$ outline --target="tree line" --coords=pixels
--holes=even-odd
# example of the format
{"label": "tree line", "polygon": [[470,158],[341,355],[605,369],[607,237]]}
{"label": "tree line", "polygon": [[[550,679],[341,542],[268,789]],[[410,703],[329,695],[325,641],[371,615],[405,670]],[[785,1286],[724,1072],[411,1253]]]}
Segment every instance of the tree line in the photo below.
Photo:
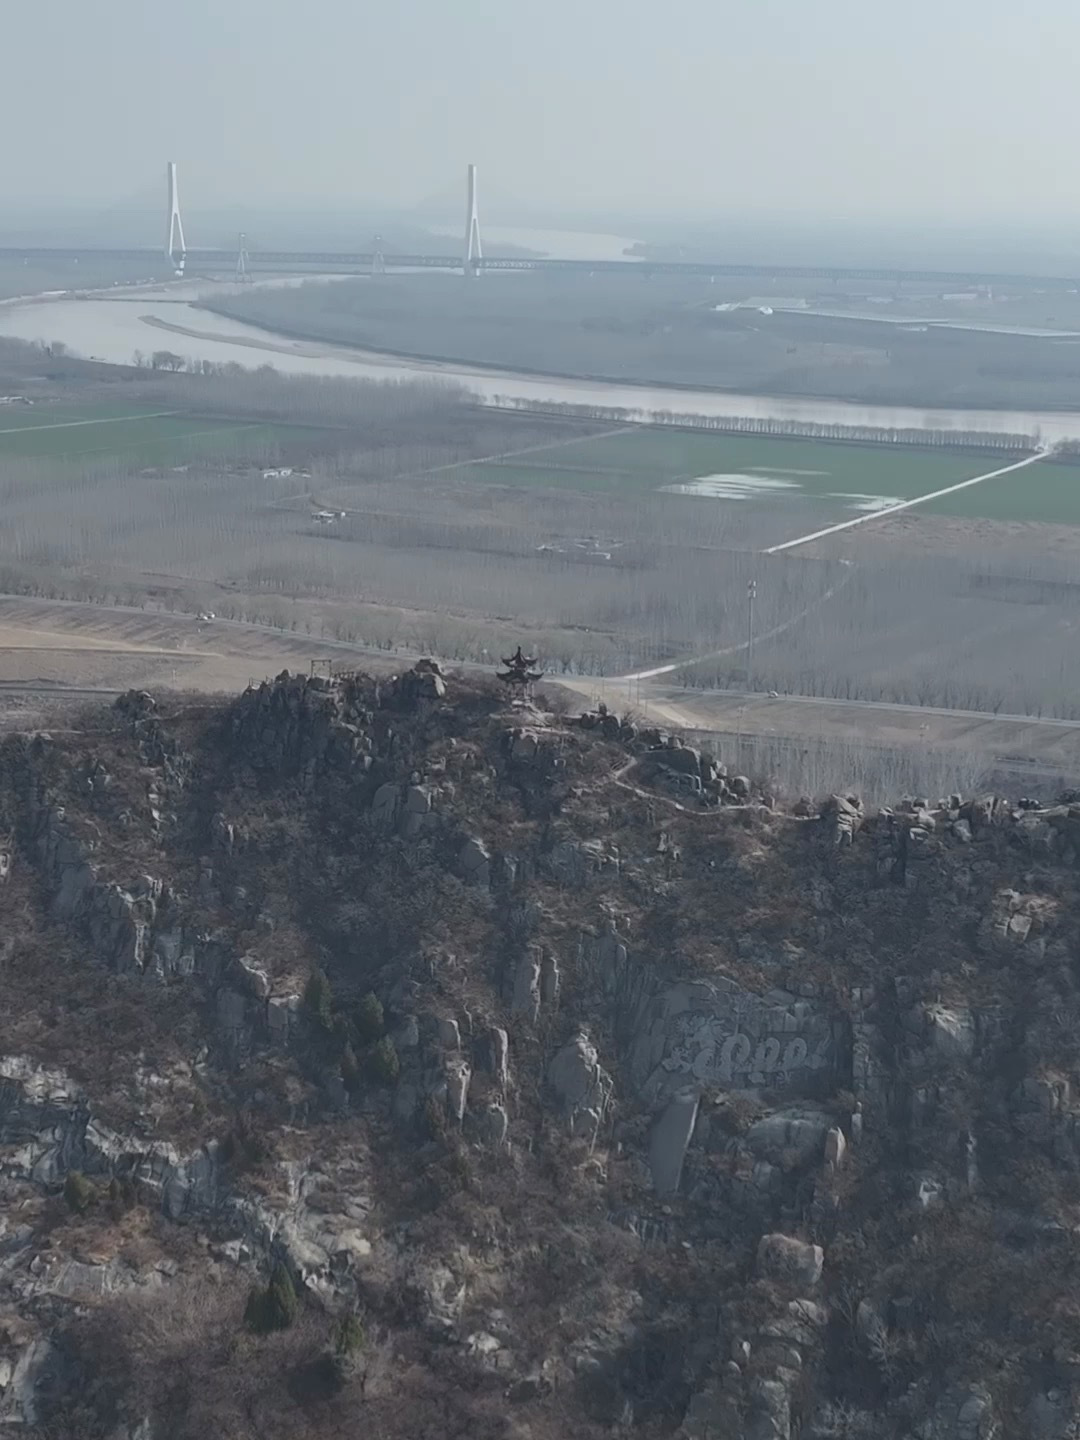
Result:
{"label": "tree line", "polygon": [[728,434],[784,438],[804,438],[860,444],[930,448],[954,448],[1026,453],[1032,451],[1039,437],[1025,434],[948,428],[887,427],[746,416],[717,416],[658,408],[638,409],[571,402],[546,401],[499,395],[491,403],[503,409],[544,415],[563,416],[617,424],[644,424]]}

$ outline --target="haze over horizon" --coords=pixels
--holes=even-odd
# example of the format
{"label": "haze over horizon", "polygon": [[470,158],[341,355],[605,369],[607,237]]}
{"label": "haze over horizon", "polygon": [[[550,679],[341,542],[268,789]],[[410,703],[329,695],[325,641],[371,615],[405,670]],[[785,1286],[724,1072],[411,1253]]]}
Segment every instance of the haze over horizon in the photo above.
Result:
{"label": "haze over horizon", "polygon": [[49,7],[15,7],[4,19],[10,65],[4,95],[19,138],[0,155],[0,189],[7,205],[116,204],[152,194],[166,158],[179,161],[185,205],[411,206],[454,185],[468,159],[478,163],[483,184],[539,209],[664,215],[771,214],[837,221],[930,220],[949,226],[983,217],[1037,216],[1051,226],[1080,220],[1072,157],[1076,120],[1071,59],[1080,47],[1080,12],[1067,0],[1050,0],[1022,15],[1002,0],[915,1],[888,11],[853,0],[755,0],[755,4],[680,0],[660,11],[640,0],[548,0],[542,8],[487,10],[471,0],[455,8],[424,0],[361,11],[344,0],[321,0],[300,9],[281,0],[235,0],[223,11],[206,0],[188,0],[175,25],[145,0],[110,0],[109,6],[54,0]]}

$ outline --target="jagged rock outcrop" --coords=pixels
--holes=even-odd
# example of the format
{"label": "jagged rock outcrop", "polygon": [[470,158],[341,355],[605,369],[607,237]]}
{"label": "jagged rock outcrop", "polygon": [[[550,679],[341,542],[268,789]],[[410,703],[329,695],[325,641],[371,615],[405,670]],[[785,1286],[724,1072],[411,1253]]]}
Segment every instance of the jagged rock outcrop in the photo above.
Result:
{"label": "jagged rock outcrop", "polygon": [[[1080,1416],[1075,1219],[1079,1170],[1080,804],[913,796],[877,812],[849,793],[785,807],[702,748],[602,713],[564,724],[426,662],[395,678],[283,675],[220,708],[128,695],[88,732],[0,740],[0,976],[0,1418],[61,1435],[94,1407],[92,1440],[163,1434],[159,1397],[242,1393],[247,1427],[288,1423],[298,1440],[363,1414],[392,1439],[438,1427],[441,1434],[631,1434],[741,1440],[970,1440],[997,1435],[1068,1436]],[[237,1342],[248,1300],[284,1269],[306,1322],[267,1341]],[[197,1341],[172,1339],[154,1356],[125,1339],[129,1315],[188,1315],[188,1286],[201,1297]],[[122,1360],[119,1378],[104,1377],[102,1330]]]}

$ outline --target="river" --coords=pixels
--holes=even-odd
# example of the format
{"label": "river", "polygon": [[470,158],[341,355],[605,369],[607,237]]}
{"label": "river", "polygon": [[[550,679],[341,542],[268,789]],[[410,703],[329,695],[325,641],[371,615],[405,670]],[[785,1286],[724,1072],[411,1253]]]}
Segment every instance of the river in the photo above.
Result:
{"label": "river", "polygon": [[[483,225],[481,235],[485,252],[498,256],[502,247],[509,246],[566,259],[599,261],[626,260],[631,257],[626,253],[636,242],[628,238],[607,233],[524,227]],[[457,239],[456,251],[460,251],[461,231],[440,230],[436,233]]]}
{"label": "river", "polygon": [[441,378],[464,385],[488,402],[563,402],[626,409],[644,420],[656,415],[757,419],[891,429],[963,430],[994,434],[1026,434],[1051,444],[1064,439],[1080,439],[1079,412],[935,409],[855,403],[805,397],[780,397],[543,377],[506,371],[483,370],[461,363],[444,363],[393,357],[332,344],[294,341],[195,307],[192,303],[200,294],[228,292],[233,286],[187,280],[168,287],[116,289],[78,299],[64,296],[0,305],[0,334],[33,342],[62,343],[74,354],[117,364],[131,364],[135,356],[166,348],[191,359],[256,366],[268,363],[289,374],[354,376],[363,379]]}

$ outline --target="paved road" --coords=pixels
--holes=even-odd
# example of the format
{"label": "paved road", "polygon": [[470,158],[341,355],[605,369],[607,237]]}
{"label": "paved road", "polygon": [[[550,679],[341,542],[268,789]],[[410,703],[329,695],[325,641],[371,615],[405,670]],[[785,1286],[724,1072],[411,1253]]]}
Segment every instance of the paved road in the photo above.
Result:
{"label": "paved road", "polygon": [[832,698],[783,693],[774,697],[770,692],[743,692],[732,690],[706,690],[676,689],[668,687],[658,690],[657,698],[676,703],[681,699],[688,704],[695,696],[706,702],[711,696],[759,702],[775,699],[785,704],[803,704],[822,707],[877,711],[928,717],[941,717],[1033,725],[1080,731],[1080,720],[919,705],[880,701]]}
{"label": "paved road", "polygon": [[28,695],[66,697],[117,697],[125,691],[101,687],[84,687],[53,684],[46,682],[18,682],[0,681],[0,705],[5,696],[14,695]]}
{"label": "paved road", "polygon": [[[1071,773],[1066,762],[1056,763],[1052,759],[1014,754],[1001,754],[989,750],[979,755],[987,772],[999,772],[1025,777],[1029,780],[1041,779],[1060,785],[1063,773]],[[733,737],[737,735],[744,741],[765,742],[773,750],[800,754],[806,750],[805,737],[764,733],[744,727],[740,732],[730,729],[712,731],[699,725],[694,727],[699,733],[711,733]],[[877,754],[892,761],[899,747],[895,744],[860,739],[857,745],[863,754]],[[821,741],[824,746],[846,744],[842,739]]]}
{"label": "paved road", "polygon": [[[558,677],[558,683],[592,698],[623,699],[630,705],[662,705],[670,711],[707,705],[710,699],[737,700],[766,705],[773,699],[779,704],[798,704],[823,708],[861,710],[919,717],[937,717],[983,722],[999,722],[1080,731],[1080,720],[1063,718],[912,704],[783,693],[774,696],[771,692],[749,692],[732,689],[678,687],[640,682],[681,669],[694,661],[682,661],[677,664],[615,677],[570,676]],[[693,728],[701,728],[700,716],[683,722]],[[746,648],[744,643],[715,654],[730,654]]]}
{"label": "paved road", "polygon": [[871,511],[800,537],[766,548],[763,553],[767,555],[777,554],[873,521],[877,521],[964,489],[1024,468],[1044,458],[1047,452],[1045,447],[1040,446],[1035,453],[1017,462],[929,493],[876,510]]}
{"label": "paved road", "polygon": [[[1054,753],[1052,737],[1080,730],[1080,721],[1050,716],[1005,715],[950,707],[930,707],[869,700],[846,700],[804,695],[782,695],[774,701],[781,710],[792,704],[814,710],[851,713],[853,730],[859,713],[880,716],[887,727],[889,716],[910,727],[912,720],[951,722],[977,727],[980,735],[962,741],[987,756],[998,770],[1029,776],[1044,770],[1047,776],[1071,767],[1071,757]],[[672,726],[723,734],[756,735],[783,749],[804,746],[806,738],[792,732],[776,734],[770,721],[771,696],[727,690],[697,691],[639,680],[551,676],[552,680],[591,701],[601,698],[630,707],[643,706],[651,718]],[[220,630],[255,631],[281,640],[305,643],[312,655],[335,653],[362,662],[365,657],[408,664],[417,658],[413,652],[372,650],[342,641],[308,639],[259,623],[219,620],[205,627],[208,640]],[[11,595],[12,601],[68,612],[108,614],[193,623],[196,616],[123,605],[103,605]],[[105,700],[121,692],[112,689],[15,681],[0,684],[0,705],[4,695]],[[897,746],[924,739],[920,734],[874,741],[872,726],[866,726],[856,735],[816,736],[822,743],[847,743],[856,737],[861,747],[894,751]],[[1027,753],[1034,729],[1047,737],[1048,754]],[[490,665],[452,664],[450,668],[474,671],[492,670]],[[741,701],[747,705],[747,713],[730,709]],[[715,714],[709,715],[710,701],[717,702]],[[1009,728],[1017,727],[1021,733],[1010,736]]]}

